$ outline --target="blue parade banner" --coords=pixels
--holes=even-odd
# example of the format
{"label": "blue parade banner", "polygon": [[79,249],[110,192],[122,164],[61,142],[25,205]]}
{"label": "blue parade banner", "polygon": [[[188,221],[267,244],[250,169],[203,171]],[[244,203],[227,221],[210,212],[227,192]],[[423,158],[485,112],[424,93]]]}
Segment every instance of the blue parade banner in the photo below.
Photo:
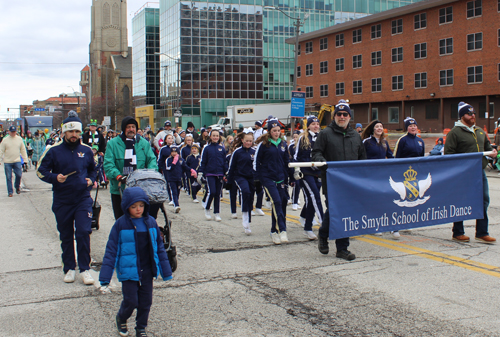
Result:
{"label": "blue parade banner", "polygon": [[380,232],[394,231],[454,222],[471,219],[483,219],[483,210],[482,153],[464,154],[397,159],[327,162],[328,205],[330,214],[330,239],[336,239]]}

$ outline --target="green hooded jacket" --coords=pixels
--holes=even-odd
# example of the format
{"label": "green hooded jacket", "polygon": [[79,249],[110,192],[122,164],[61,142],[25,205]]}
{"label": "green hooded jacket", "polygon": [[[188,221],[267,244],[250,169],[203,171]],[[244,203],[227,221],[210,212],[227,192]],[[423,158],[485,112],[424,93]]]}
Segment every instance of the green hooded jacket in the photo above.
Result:
{"label": "green hooded jacket", "polygon": [[[116,177],[122,175],[124,162],[124,158],[126,146],[120,135],[110,140],[107,144],[103,166],[107,177],[110,182],[110,194],[120,194]],[[157,164],[157,160],[148,141],[140,136],[136,138],[135,150],[137,163],[137,169],[153,169],[158,170]],[[122,185],[122,190],[125,188]]]}

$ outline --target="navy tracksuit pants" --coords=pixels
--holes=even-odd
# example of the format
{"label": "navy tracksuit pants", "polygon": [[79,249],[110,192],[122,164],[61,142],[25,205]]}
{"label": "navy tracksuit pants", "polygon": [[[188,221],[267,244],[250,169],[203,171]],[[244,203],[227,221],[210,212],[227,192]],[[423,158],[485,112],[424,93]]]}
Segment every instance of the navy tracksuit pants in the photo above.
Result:
{"label": "navy tracksuit pants", "polygon": [[292,203],[294,204],[298,204],[300,193],[301,187],[301,182],[302,181],[298,180],[295,182],[295,186],[292,189]]}
{"label": "navy tracksuit pants", "polygon": [[261,209],[263,204],[263,199],[264,193],[263,189],[259,191],[256,191],[257,198],[255,206],[257,209]]}
{"label": "navy tracksuit pants", "polygon": [[214,214],[220,214],[220,199],[222,187],[222,177],[216,176],[207,176],[206,178],[207,182],[208,196],[206,204],[206,210],[210,210],[210,207],[213,199],[214,205]]}
{"label": "navy tracksuit pants", "polygon": [[52,211],[54,212],[61,242],[63,266],[64,274],[69,270],[75,270],[76,266],[74,244],[76,238],[78,266],[80,272],[90,269],[90,235],[92,232],[91,226],[92,214],[92,199],[89,195],[76,204],[64,204],[54,201],[52,207]]}
{"label": "navy tracksuit pants", "polygon": [[234,177],[235,184],[239,190],[241,195],[241,204],[242,212],[248,212],[250,219],[251,215],[251,211],[253,210],[253,203],[254,199],[255,189],[253,182],[253,178],[249,179],[242,177]]}
{"label": "navy tracksuit pants", "polygon": [[270,198],[272,205],[272,220],[271,233],[286,231],[286,214],[287,198],[286,185],[283,183],[276,183],[268,179],[264,179],[261,182],[267,194]]}
{"label": "navy tracksuit pants", "polygon": [[181,182],[179,181],[167,181],[167,182],[172,198],[171,200],[173,201],[175,207],[178,207],[179,205],[179,198]]}
{"label": "navy tracksuit pants", "polygon": [[122,281],[122,289],[123,299],[118,314],[119,318],[123,321],[126,321],[132,314],[135,308],[137,309],[136,320],[136,328],[141,329],[145,329],[147,325],[151,306],[152,305],[153,285],[153,276],[151,271],[145,273],[144,271],[141,282],[135,281]]}
{"label": "navy tracksuit pants", "polygon": [[306,231],[312,231],[312,222],[316,213],[321,223],[323,220],[323,216],[324,216],[320,193],[321,183],[317,177],[309,175],[305,175],[301,182],[304,191],[305,201],[305,220],[306,218],[304,229]]}
{"label": "navy tracksuit pants", "polygon": [[[234,214],[237,212],[237,207],[238,191],[238,187],[235,185],[233,185],[230,190],[229,193],[230,205],[231,213]],[[240,197],[240,206],[241,204],[241,195]]]}
{"label": "navy tracksuit pants", "polygon": [[[189,184],[190,193],[192,197],[193,200],[197,199],[197,194],[201,188],[201,187],[197,181],[196,178],[192,177],[189,177],[190,186]],[[196,184],[196,185],[193,184],[197,183]]]}

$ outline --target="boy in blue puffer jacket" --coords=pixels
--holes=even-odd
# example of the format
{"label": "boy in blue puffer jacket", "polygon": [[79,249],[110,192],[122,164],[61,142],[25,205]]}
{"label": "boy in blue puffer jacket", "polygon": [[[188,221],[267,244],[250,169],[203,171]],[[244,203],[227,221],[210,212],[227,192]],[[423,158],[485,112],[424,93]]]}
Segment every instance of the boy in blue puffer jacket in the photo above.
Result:
{"label": "boy in blue puffer jacket", "polygon": [[110,293],[108,286],[115,267],[118,279],[122,284],[123,299],[116,318],[117,329],[121,336],[128,336],[127,320],[132,314],[134,309],[137,309],[136,324],[136,336],[147,336],[145,329],[147,325],[150,310],[152,303],[153,279],[161,275],[164,280],[172,280],[172,272],[159,228],[154,218],[149,215],[149,200],[147,195],[140,187],[131,187],[124,190],[121,204],[124,214],[115,223],[111,230],[107,244],[99,277],[102,293]]}

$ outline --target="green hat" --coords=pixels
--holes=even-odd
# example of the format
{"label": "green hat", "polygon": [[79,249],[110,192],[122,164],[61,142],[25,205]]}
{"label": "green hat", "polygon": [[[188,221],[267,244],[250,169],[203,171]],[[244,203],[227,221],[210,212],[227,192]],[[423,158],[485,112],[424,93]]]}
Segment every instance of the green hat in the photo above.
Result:
{"label": "green hat", "polygon": [[95,119],[92,120],[91,118],[91,123],[88,125],[93,126],[97,126],[97,120]]}

